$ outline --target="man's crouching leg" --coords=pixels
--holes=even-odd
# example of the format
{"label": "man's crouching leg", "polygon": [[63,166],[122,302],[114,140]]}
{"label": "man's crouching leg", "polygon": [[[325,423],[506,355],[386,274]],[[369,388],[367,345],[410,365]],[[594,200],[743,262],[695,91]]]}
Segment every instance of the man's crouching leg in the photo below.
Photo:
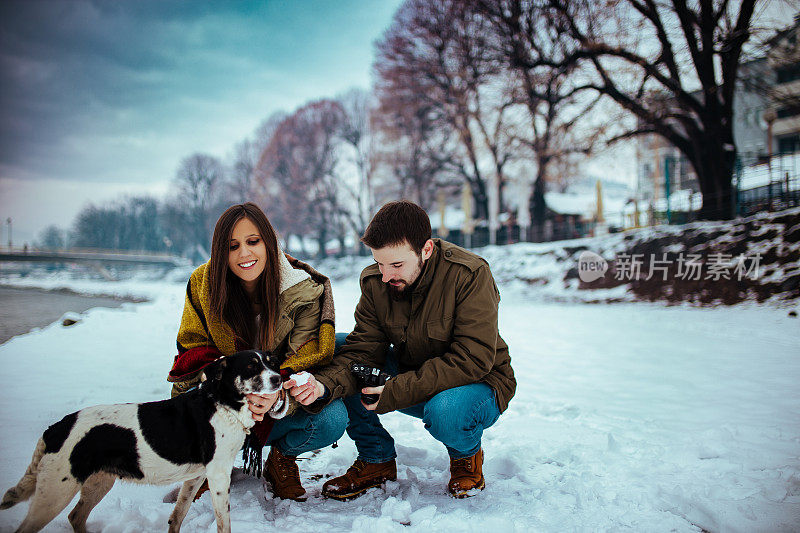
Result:
{"label": "man's crouching leg", "polygon": [[493,388],[483,383],[477,383],[446,390],[437,394],[423,406],[423,421],[430,434],[446,446],[450,457],[451,478],[448,484],[448,492],[457,499],[474,495],[485,487],[485,480],[482,472],[483,460],[483,451],[481,447],[481,438],[484,430],[494,424],[500,415]]}
{"label": "man's crouching leg", "polygon": [[325,482],[322,489],[322,496],[342,501],[353,499],[365,493],[368,489],[379,486],[389,480],[396,480],[397,476],[394,441],[381,424],[377,414],[364,408],[360,400],[361,395],[357,394],[343,399],[350,420],[347,429],[348,436],[355,442],[358,452],[358,457],[346,473]]}

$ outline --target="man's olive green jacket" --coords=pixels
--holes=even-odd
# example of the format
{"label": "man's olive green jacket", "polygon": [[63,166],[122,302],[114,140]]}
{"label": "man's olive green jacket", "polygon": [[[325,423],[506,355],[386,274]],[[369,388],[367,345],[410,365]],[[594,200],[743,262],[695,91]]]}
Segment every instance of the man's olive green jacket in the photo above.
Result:
{"label": "man's olive green jacket", "polygon": [[350,370],[351,362],[357,362],[383,368],[388,347],[392,344],[399,364],[399,374],[387,382],[376,409],[378,414],[408,407],[427,400],[444,390],[482,381],[494,388],[500,412],[504,411],[515,392],[516,384],[507,345],[498,333],[498,307],[500,296],[487,263],[484,259],[460,247],[439,239],[434,239],[434,249],[413,289],[411,298],[399,301],[392,298],[376,264],[365,268],[360,277],[361,297],[355,311],[355,328],[331,364],[313,372],[330,393],[326,400],[315,402],[311,410],[320,409],[331,400],[358,393],[358,385]]}

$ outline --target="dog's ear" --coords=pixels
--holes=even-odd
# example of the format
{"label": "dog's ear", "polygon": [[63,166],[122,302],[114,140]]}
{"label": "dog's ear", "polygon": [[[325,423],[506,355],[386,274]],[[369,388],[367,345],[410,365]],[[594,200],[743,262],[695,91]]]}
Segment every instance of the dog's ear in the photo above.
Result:
{"label": "dog's ear", "polygon": [[202,374],[206,380],[213,382],[219,382],[222,378],[224,371],[227,366],[227,359],[223,356],[204,367]]}
{"label": "dog's ear", "polygon": [[268,351],[259,351],[260,355],[265,365],[270,369],[275,371],[279,370],[280,363],[278,359],[272,352]]}

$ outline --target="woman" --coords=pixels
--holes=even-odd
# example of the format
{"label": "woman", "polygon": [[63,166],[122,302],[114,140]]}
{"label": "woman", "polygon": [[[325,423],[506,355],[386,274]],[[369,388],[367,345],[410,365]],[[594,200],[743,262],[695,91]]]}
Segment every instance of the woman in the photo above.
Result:
{"label": "woman", "polygon": [[[333,299],[329,280],[309,266],[281,252],[275,232],[264,213],[253,202],[229,207],[218,220],[213,234],[211,259],[193,272],[188,283],[185,304],[177,341],[178,354],[167,379],[173,382],[173,397],[198,385],[202,368],[219,357],[252,348],[269,351],[283,359],[280,370],[284,376],[330,362],[334,352]],[[276,421],[263,417],[275,398],[248,395],[249,406],[257,423],[246,443],[245,468],[256,475],[261,475],[261,449],[266,444],[272,446],[262,474],[271,483],[276,496],[301,501],[305,500],[295,459],[300,453],[328,446],[343,435],[347,424],[347,413],[341,401],[332,403],[315,416],[298,408],[292,415]]]}

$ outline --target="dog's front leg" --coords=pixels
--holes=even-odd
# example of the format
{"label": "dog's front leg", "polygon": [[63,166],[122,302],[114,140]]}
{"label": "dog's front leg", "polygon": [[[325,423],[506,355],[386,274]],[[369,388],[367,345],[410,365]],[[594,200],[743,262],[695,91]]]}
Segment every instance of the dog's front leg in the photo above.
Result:
{"label": "dog's front leg", "polygon": [[231,470],[233,466],[232,462],[228,465],[213,465],[210,462],[207,468],[207,473],[209,484],[209,489],[217,523],[217,529],[218,533],[231,533],[230,518],[230,488]]}
{"label": "dog's front leg", "polygon": [[181,525],[193,500],[195,494],[206,478],[204,474],[197,478],[184,482],[177,499],[175,507],[168,521],[169,526],[168,533],[179,533]]}

